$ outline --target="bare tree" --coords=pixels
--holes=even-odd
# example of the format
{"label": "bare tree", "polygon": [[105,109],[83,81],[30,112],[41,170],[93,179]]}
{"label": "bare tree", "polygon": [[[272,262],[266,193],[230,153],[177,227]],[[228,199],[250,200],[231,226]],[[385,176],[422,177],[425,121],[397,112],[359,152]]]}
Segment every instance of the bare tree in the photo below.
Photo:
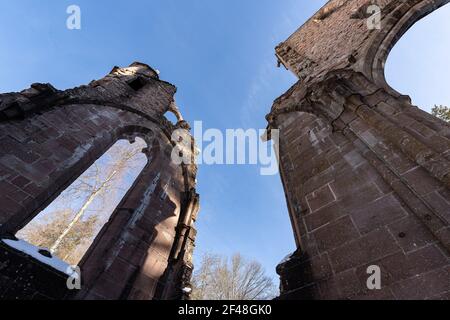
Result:
{"label": "bare tree", "polygon": [[[48,248],[56,241],[60,235],[62,230],[68,225],[73,218],[74,214],[71,210],[66,210],[57,212],[53,215],[39,221],[32,221],[29,226],[18,233],[19,237],[39,247]],[[79,249],[88,246],[88,239],[93,237],[98,218],[95,216],[91,216],[86,219],[78,222],[67,234],[54,254],[63,260],[70,264],[75,265],[81,260],[84,251]]]}
{"label": "bare tree", "polygon": [[72,190],[76,192],[83,191],[88,194],[86,199],[70,223],[62,230],[60,235],[49,249],[53,253],[56,251],[64,239],[70,232],[75,225],[83,216],[88,208],[96,199],[100,197],[105,201],[105,197],[110,197],[109,192],[113,191],[114,184],[120,179],[126,174],[127,170],[134,166],[137,159],[137,155],[141,152],[143,148],[136,144],[130,148],[122,148],[118,145],[113,146],[108,152],[108,156],[110,156],[112,161],[107,161],[100,168],[96,162],[84,177],[84,175],[73,185]]}
{"label": "bare tree", "polygon": [[193,280],[193,289],[192,298],[195,300],[265,300],[273,298],[277,295],[272,279],[265,275],[265,271],[259,263],[255,261],[248,261],[239,254],[236,254],[230,259],[216,255],[207,254],[203,256],[201,264],[198,270],[194,273]]}

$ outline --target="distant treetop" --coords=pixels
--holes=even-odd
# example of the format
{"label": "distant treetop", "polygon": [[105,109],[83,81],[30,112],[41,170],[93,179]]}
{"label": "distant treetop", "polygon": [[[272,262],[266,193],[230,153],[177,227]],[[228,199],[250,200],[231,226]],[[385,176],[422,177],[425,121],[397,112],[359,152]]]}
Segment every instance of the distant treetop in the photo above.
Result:
{"label": "distant treetop", "polygon": [[450,122],[450,108],[446,106],[440,105],[435,105],[433,109],[432,110],[432,114],[437,117],[447,122]]}

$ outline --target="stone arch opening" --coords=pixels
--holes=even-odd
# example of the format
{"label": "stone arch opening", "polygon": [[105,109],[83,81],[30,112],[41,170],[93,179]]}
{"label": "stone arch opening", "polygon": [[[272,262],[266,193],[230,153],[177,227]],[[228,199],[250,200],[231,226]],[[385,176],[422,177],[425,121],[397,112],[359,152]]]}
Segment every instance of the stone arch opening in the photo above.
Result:
{"label": "stone arch opening", "polygon": [[16,234],[18,238],[38,247],[44,248],[55,256],[71,265],[77,265],[85,254],[102,228],[107,222],[122,199],[138,178],[148,161],[147,157],[142,153],[147,147],[146,142],[139,137],[130,141],[122,139],[116,142],[79,177],[69,186],[46,208],[41,212],[29,223]]}
{"label": "stone arch opening", "polygon": [[382,9],[382,15],[388,15],[392,18],[388,19],[382,18],[381,25],[381,30],[371,37],[367,43],[369,44],[364,51],[363,57],[359,62],[358,68],[378,85],[386,89],[390,94],[401,95],[387,83],[385,75],[385,66],[391,51],[398,42],[415,24],[436,11],[448,3],[448,0],[436,0],[434,1],[416,1],[415,5],[408,2],[400,4],[393,2],[396,7],[386,6]]}
{"label": "stone arch opening", "polygon": [[[158,138],[155,135],[154,131],[146,126],[134,125],[132,122],[108,131],[100,130],[96,133],[75,147],[72,141],[67,141],[71,138],[67,136],[61,137],[62,143],[70,144],[72,152],[68,152],[65,148],[64,159],[56,159],[59,164],[58,174],[54,173],[47,179],[52,180],[52,184],[44,184],[41,186],[32,183],[27,186],[33,185],[29,192],[32,196],[33,200],[22,206],[17,208],[19,210],[5,223],[0,225],[0,234],[7,237],[12,236],[31,222],[34,218],[54,201],[92,165],[116,143],[122,140],[127,140],[131,143],[140,138],[148,147],[142,152],[150,159],[159,157],[151,152],[151,147]],[[38,117],[59,119],[61,110],[56,110],[48,109],[44,113]],[[17,122],[18,126],[26,126],[34,120],[26,118]],[[113,109],[109,107],[91,105],[92,111],[97,112],[101,109]],[[82,137],[77,133],[71,137],[79,141]],[[66,112],[70,112],[75,105],[70,105],[66,107]],[[20,148],[18,141],[14,141],[14,148]],[[39,136],[43,134],[40,129],[34,133]],[[32,179],[30,175],[21,178]],[[58,148],[63,149],[60,143],[58,141]],[[29,171],[37,171],[33,167]],[[41,166],[42,170],[48,169]],[[29,153],[34,154],[34,150]],[[88,121],[87,117],[84,121]]]}
{"label": "stone arch opening", "polygon": [[[387,58],[385,69],[385,76],[388,84],[398,92],[410,94],[413,104],[429,113],[434,105],[450,105],[450,94],[448,88],[447,76],[450,72],[450,65],[448,61],[448,51],[450,48],[450,38],[446,32],[450,27],[450,23],[448,17],[450,14],[450,5],[446,5],[417,22],[397,43],[393,48]],[[411,51],[410,48],[416,48]],[[420,42],[420,46],[416,45]]]}

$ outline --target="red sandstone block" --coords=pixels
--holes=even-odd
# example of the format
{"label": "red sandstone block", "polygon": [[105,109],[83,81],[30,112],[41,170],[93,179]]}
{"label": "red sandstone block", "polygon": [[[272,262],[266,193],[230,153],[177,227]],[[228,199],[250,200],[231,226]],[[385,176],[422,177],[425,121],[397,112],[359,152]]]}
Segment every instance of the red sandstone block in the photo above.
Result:
{"label": "red sandstone block", "polygon": [[128,298],[134,300],[149,300],[153,297],[157,287],[158,283],[158,281],[147,276],[145,274],[139,273],[133,285],[133,287]]}
{"label": "red sandstone block", "polygon": [[401,112],[401,113],[396,114],[390,118],[393,120],[402,127],[411,128],[417,124],[417,120],[416,122],[409,114],[405,112]]}
{"label": "red sandstone block", "polygon": [[[136,287],[131,288],[129,295],[128,295],[127,299],[137,301],[145,301],[152,300],[154,297],[154,293],[156,290],[156,284],[155,287],[149,287],[145,290],[146,291],[135,288]],[[153,288],[152,289],[152,290],[149,289]]]}
{"label": "red sandstone block", "polygon": [[392,290],[398,299],[405,300],[412,300],[428,298],[443,294],[450,291],[450,267],[447,266],[438,270],[416,276],[410,279],[403,281],[392,286]]}
{"label": "red sandstone block", "polygon": [[351,212],[353,220],[361,233],[367,233],[373,231],[373,230],[407,216],[407,213],[397,198],[393,194],[389,194],[371,202],[363,207],[365,208]]}
{"label": "red sandstone block", "polygon": [[391,288],[386,287],[379,290],[367,290],[366,288],[366,291],[356,296],[350,298],[353,300],[397,300],[396,296],[392,292]]}
{"label": "red sandstone block", "polygon": [[447,203],[450,203],[450,190],[446,188],[444,188],[438,191],[438,192],[441,196]]}
{"label": "red sandstone block", "polygon": [[154,231],[153,228],[147,228],[143,229],[137,224],[131,229],[127,231],[133,236],[131,237],[138,240],[136,241],[147,243],[149,244],[152,240],[154,235]]}
{"label": "red sandstone block", "polygon": [[7,181],[3,180],[4,181],[0,181],[0,194],[5,195],[7,195],[16,191],[20,189],[16,186],[12,184]]}
{"label": "red sandstone block", "polygon": [[72,134],[72,138],[76,140],[79,146],[81,146],[93,140],[93,136],[86,132],[82,130]]}
{"label": "red sandstone block", "polygon": [[297,186],[300,186],[299,190],[296,190],[296,194],[301,197],[303,195],[307,195],[327,184],[331,184],[333,182],[336,175],[335,167],[331,167],[317,175],[313,176],[306,180],[302,180],[300,185],[299,181],[294,179],[293,183]]}
{"label": "red sandstone block", "polygon": [[306,180],[316,175],[318,175],[331,168],[333,166],[328,159],[326,153],[327,149],[322,149],[322,151],[318,153],[318,152],[311,150],[311,152],[306,152],[310,155],[314,157],[310,158],[309,157],[302,159],[294,159],[294,164],[297,164],[296,168],[301,172]]}
{"label": "red sandstone block", "polygon": [[174,236],[164,231],[160,231],[162,232],[158,232],[157,237],[153,240],[152,247],[153,248],[160,252],[170,252],[174,242]]}
{"label": "red sandstone block", "polygon": [[29,198],[29,195],[26,193],[20,190],[15,190],[11,192],[10,192],[7,194],[9,198],[10,198],[16,202],[18,203],[22,203],[22,204],[26,202],[27,198]]}
{"label": "red sandstone block", "polygon": [[374,152],[380,157],[382,157],[397,174],[403,174],[408,171],[416,167],[418,165],[405,156],[398,150],[393,149],[389,147],[386,144],[382,143],[373,148]]}
{"label": "red sandstone block", "polygon": [[65,149],[73,154],[79,146],[76,140],[66,134],[56,139],[57,142],[60,148],[65,148]]}
{"label": "red sandstone block", "polygon": [[357,170],[358,168],[359,167],[367,162],[362,156],[358,150],[352,150],[342,155],[345,160],[353,170]]}
{"label": "red sandstone block", "polygon": [[145,260],[147,256],[147,250],[142,248],[144,247],[142,246],[138,246],[134,244],[128,243],[123,246],[123,249],[119,252],[119,257],[124,260],[137,267],[141,266]]}
{"label": "red sandstone block", "polygon": [[388,227],[390,231],[396,239],[396,240],[405,252],[416,250],[428,245],[436,240],[424,224],[422,224],[415,216],[411,216],[391,224]]}
{"label": "red sandstone block", "polygon": [[[389,286],[394,283],[414,277],[419,274],[425,273],[442,267],[448,264],[447,258],[443,254],[441,251],[434,246],[429,246],[405,255],[403,252],[399,252],[370,263],[370,265],[376,265],[381,268],[382,286]],[[363,283],[368,277],[366,272],[369,265],[365,265],[357,269],[357,273]]]}
{"label": "red sandstone block", "polygon": [[301,247],[302,251],[307,252],[309,256],[310,258],[319,254],[319,252],[316,240],[312,235],[313,234],[308,234],[301,237]]}
{"label": "red sandstone block", "polygon": [[341,133],[339,132],[334,132],[331,136],[330,134],[330,138],[332,141],[336,146],[341,148],[351,142]]}
{"label": "red sandstone block", "polygon": [[43,122],[48,124],[48,127],[52,127],[61,132],[65,132],[68,126],[67,119],[67,109],[58,108],[49,112],[45,113],[45,116],[39,117],[41,118]]}
{"label": "red sandstone block", "polygon": [[26,209],[21,205],[21,204],[16,201],[15,201],[4,194],[0,193],[0,223],[2,224],[8,221],[8,220],[12,215],[20,212]]}
{"label": "red sandstone block", "polygon": [[[147,276],[154,279],[160,279],[163,275],[167,267],[167,260],[164,258],[159,256],[159,254],[152,256],[149,254],[148,258],[143,267],[143,273]],[[153,253],[156,250],[152,250]]]}
{"label": "red sandstone block", "polygon": [[[377,199],[383,195],[378,188],[373,184],[369,184],[367,185],[363,185],[357,190],[347,189],[347,194],[340,199],[340,202],[343,208],[350,212],[357,210],[363,209],[368,203]],[[337,188],[332,184],[334,191]]]}
{"label": "red sandstone block", "polygon": [[443,227],[442,221],[436,217],[434,213],[430,209],[424,202],[424,201],[415,194],[409,189],[405,185],[403,182],[398,181],[398,182],[393,183],[393,189],[398,193],[408,206],[415,214],[415,216],[419,217],[424,224],[433,232],[435,232]]}
{"label": "red sandstone block", "polygon": [[49,177],[44,174],[35,168],[31,165],[25,163],[16,157],[8,154],[3,156],[0,161],[4,166],[8,167],[15,172],[20,174],[28,179],[37,183],[42,183]]}
{"label": "red sandstone block", "polygon": [[339,286],[336,282],[334,278],[331,278],[324,281],[317,282],[316,285],[317,290],[319,295],[318,299],[323,300],[337,300],[341,299],[340,287]]}
{"label": "red sandstone block", "polygon": [[135,273],[138,268],[127,261],[117,257],[107,271],[108,276],[117,284],[117,285],[125,287],[128,282],[130,278]]}
{"label": "red sandstone block", "polygon": [[434,134],[427,139],[426,143],[433,149],[437,150],[443,157],[447,158],[448,155],[450,155],[449,144],[449,139],[442,136],[438,134]]}
{"label": "red sandstone block", "polygon": [[291,124],[285,127],[281,126],[280,127],[280,136],[282,136],[284,141],[291,141],[293,138],[298,137],[302,134],[302,130],[296,125]]}
{"label": "red sandstone block", "polygon": [[328,251],[341,246],[360,237],[360,235],[357,230],[349,216],[345,216],[336,221],[329,224],[313,232],[314,237],[316,240],[319,251],[322,252]]}
{"label": "red sandstone block", "polygon": [[412,131],[417,133],[422,137],[429,138],[435,134],[436,132],[423,124],[417,121],[414,121],[411,126],[409,126],[405,127]]}
{"label": "red sandstone block", "polygon": [[443,228],[436,232],[436,236],[447,249],[449,248],[450,244],[450,226],[446,226],[448,227],[443,227]]}
{"label": "red sandstone block", "polygon": [[437,295],[431,296],[432,297],[426,299],[430,300],[437,301],[441,300],[444,301],[449,301],[450,299],[450,291],[448,291]]}
{"label": "red sandstone block", "polygon": [[22,144],[11,138],[7,136],[3,138],[1,143],[2,147],[2,151],[3,153],[13,155],[24,162],[30,164],[34,162],[39,159],[39,156],[28,149],[26,144]]}
{"label": "red sandstone block", "polygon": [[93,292],[89,292],[85,297],[84,299],[89,301],[106,300],[106,298],[105,297],[100,295]]}
{"label": "red sandstone block", "polygon": [[394,238],[384,229],[380,229],[372,232],[367,235],[342,246],[329,252],[330,259],[334,271],[338,273],[343,271],[376,261],[383,257],[399,251],[400,247],[396,243]]}
{"label": "red sandstone block", "polygon": [[364,132],[369,129],[369,126],[362,120],[358,118],[355,119],[348,125],[355,134],[359,134]]}
{"label": "red sandstone block", "polygon": [[42,194],[42,193],[45,189],[42,187],[32,182],[28,184],[22,190],[26,192],[26,193],[30,195],[34,198],[36,198]]}
{"label": "red sandstone block", "polygon": [[439,192],[433,192],[423,197],[428,204],[437,212],[439,216],[443,219],[449,224],[450,222],[450,204],[443,198]]}
{"label": "red sandstone block", "polygon": [[390,116],[400,111],[385,102],[379,102],[381,103],[377,104],[376,109],[380,111],[385,115]]}
{"label": "red sandstone block", "polygon": [[[163,212],[167,212],[167,215],[171,215],[175,216],[177,212],[176,213],[177,208],[177,204],[171,200],[169,196],[168,197],[166,193],[166,198],[163,200],[161,208]],[[161,191],[160,195],[166,191]]]}
{"label": "red sandstone block", "polygon": [[333,272],[327,254],[321,254],[323,255],[313,257],[308,261],[304,263],[304,268],[311,268],[313,274],[314,280],[314,281],[318,281],[326,279],[328,279],[333,276]]}
{"label": "red sandstone block", "polygon": [[382,142],[382,140],[378,135],[372,128],[361,133],[359,133],[358,137],[368,146],[371,148],[376,148],[377,145]]}
{"label": "red sandstone block", "polygon": [[50,155],[46,158],[52,158],[56,160],[61,162],[68,159],[72,156],[72,153],[64,148],[60,148],[58,141],[54,139],[50,139],[42,144],[40,147],[40,154],[45,155]]}
{"label": "red sandstone block", "polygon": [[[120,205],[122,209],[127,209],[131,210],[137,208],[138,204],[141,202],[143,191],[142,192],[144,186],[140,179],[140,181],[134,187],[131,193],[129,193]],[[151,181],[153,180],[148,180]]]}
{"label": "red sandstone block", "polygon": [[103,297],[107,300],[118,300],[121,296],[121,294],[125,288],[125,284],[120,284],[113,280],[110,276],[104,274],[96,280],[89,293],[93,295]]}
{"label": "red sandstone block", "polygon": [[360,292],[364,291],[367,287],[366,286],[366,282],[361,283],[356,273],[356,269],[351,269],[346,271],[345,271],[335,275],[333,278],[337,286],[340,293],[340,298],[348,298],[356,295]]}
{"label": "red sandstone block", "polygon": [[393,190],[385,180],[375,168],[368,162],[359,167],[355,170],[355,174],[361,179],[364,181],[373,183],[379,190],[382,194],[388,194],[392,192]]}
{"label": "red sandstone block", "polygon": [[34,133],[31,137],[32,141],[36,142],[37,144],[41,144],[50,139],[59,137],[60,135],[59,131],[54,128],[50,127],[48,127],[48,128],[40,130]]}
{"label": "red sandstone block", "polygon": [[11,179],[11,178],[16,175],[11,170],[0,163],[0,181],[5,180]]}
{"label": "red sandstone block", "polygon": [[311,212],[317,211],[317,210],[326,206],[336,201],[337,200],[334,193],[329,184],[327,184],[318,189],[307,196],[306,197]]}
{"label": "red sandstone block", "polygon": [[339,118],[344,124],[348,124],[350,123],[357,118],[357,117],[355,113],[349,110],[345,110],[340,116]]}
{"label": "red sandstone block", "polygon": [[335,203],[330,206],[320,209],[317,211],[304,217],[305,223],[309,231],[315,230],[348,214],[347,211],[342,208],[339,203]]}
{"label": "red sandstone block", "polygon": [[338,172],[333,182],[330,184],[337,198],[341,199],[350,195],[354,195],[356,191],[357,192],[362,190],[360,189],[364,187],[369,187],[371,184],[369,179],[366,177],[373,172],[367,173],[364,177],[361,173],[361,170],[358,170],[356,175],[354,170],[349,168],[349,169]]}
{"label": "red sandstone block", "polygon": [[333,169],[339,172],[341,170],[338,168],[344,167],[348,165],[343,156],[339,148],[334,148],[329,150],[326,155],[328,161],[333,164]]}
{"label": "red sandstone block", "polygon": [[18,125],[7,123],[1,125],[0,127],[0,131],[8,135],[15,140],[20,143],[25,143],[28,139],[29,141],[29,135],[26,134],[22,128]]}
{"label": "red sandstone block", "polygon": [[141,228],[145,230],[153,230],[160,220],[166,218],[162,216],[162,213],[158,212],[161,210],[155,208],[155,210],[147,210],[139,221],[137,221],[137,225]]}
{"label": "red sandstone block", "polygon": [[370,106],[374,106],[382,102],[385,102],[390,96],[383,90],[378,90],[374,93],[366,96],[364,98],[365,105],[366,104]]}
{"label": "red sandstone block", "polygon": [[99,260],[105,259],[105,254],[110,250],[116,250],[118,245],[119,245],[118,240],[127,230],[123,228],[125,227],[129,218],[127,212],[124,213],[120,211],[114,214],[110,220],[104,227],[93,243],[90,248],[92,257],[98,257]]}
{"label": "red sandstone block", "polygon": [[403,178],[407,180],[408,185],[414,189],[420,195],[425,195],[435,191],[440,190],[442,186],[439,181],[432,177],[426,170],[421,167],[416,167],[416,168],[404,174],[403,173]]}
{"label": "red sandstone block", "polygon": [[22,189],[26,186],[31,182],[30,180],[24,177],[19,175],[20,176],[17,176],[11,180],[11,183],[16,186]]}
{"label": "red sandstone block", "polygon": [[28,197],[28,196],[29,195],[24,192],[17,186],[6,181],[0,181],[0,193],[4,196],[6,196],[15,202],[20,203],[22,202],[22,200]]}
{"label": "red sandstone block", "polygon": [[35,170],[39,171],[42,175],[47,176],[48,176],[53,172],[58,169],[57,162],[56,164],[53,160],[47,159],[43,159],[32,165],[34,169]]}
{"label": "red sandstone block", "polygon": [[167,214],[167,216],[164,215],[159,217],[155,222],[157,223],[157,224],[156,228],[161,231],[163,231],[174,236],[175,234],[175,229],[178,223],[178,216],[176,216],[172,214],[171,215]]}

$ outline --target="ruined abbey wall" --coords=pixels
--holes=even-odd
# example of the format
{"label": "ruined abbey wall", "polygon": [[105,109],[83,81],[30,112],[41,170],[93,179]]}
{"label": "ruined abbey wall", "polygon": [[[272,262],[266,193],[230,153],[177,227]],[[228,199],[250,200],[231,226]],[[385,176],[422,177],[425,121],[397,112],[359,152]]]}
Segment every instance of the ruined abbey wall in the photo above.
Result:
{"label": "ruined abbey wall", "polygon": [[[148,158],[148,163],[100,233],[80,264],[82,284],[81,290],[69,291],[66,286],[66,275],[35,259],[0,242],[0,298],[7,299],[175,299],[186,298],[192,266],[192,254],[196,232],[193,226],[199,207],[195,186],[196,166],[174,165],[171,159],[173,144],[171,133],[177,128],[189,129],[187,123],[183,121],[174,101],[175,87],[159,79],[157,72],[142,63],[135,63],[127,68],[115,68],[105,78],[71,90],[59,91],[48,84],[35,84],[21,93],[0,94],[0,238],[16,240],[14,234],[29,222],[119,139],[133,140],[137,137],[144,139],[148,147],[144,152]],[[170,123],[163,115],[169,111],[175,113],[179,120],[177,124]]]}
{"label": "ruined abbey wall", "polygon": [[[410,1],[388,0],[373,1],[365,0],[332,0],[288,39],[277,47],[276,51],[279,62],[298,76],[300,81],[274,103],[271,113],[267,117],[269,124],[268,130],[280,129],[280,149],[281,173],[298,250],[277,268],[281,278],[282,299],[450,299],[450,294],[450,129],[449,125],[412,105],[409,97],[399,94],[386,83],[384,76],[384,65],[390,50],[401,36],[419,19],[448,2],[447,0],[414,0]],[[381,290],[368,290],[367,281],[370,275],[366,272],[371,265],[381,268]],[[371,16],[367,9],[375,3],[381,10],[380,28],[371,28],[368,23]]]}

